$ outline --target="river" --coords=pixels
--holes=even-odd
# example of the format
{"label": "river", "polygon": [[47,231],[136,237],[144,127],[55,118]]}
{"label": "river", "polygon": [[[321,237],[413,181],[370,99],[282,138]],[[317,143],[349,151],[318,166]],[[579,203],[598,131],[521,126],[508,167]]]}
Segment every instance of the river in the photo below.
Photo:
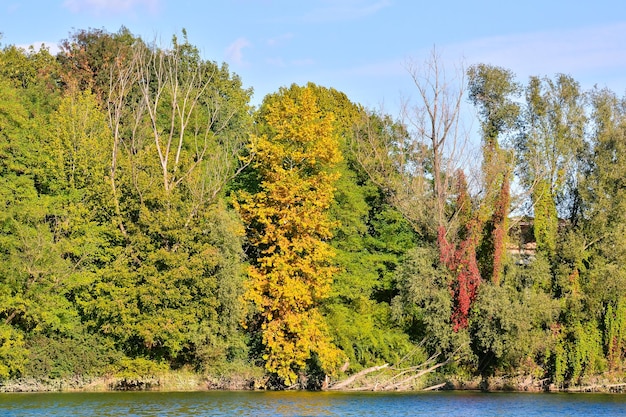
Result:
{"label": "river", "polygon": [[22,393],[0,394],[0,416],[208,416],[377,416],[464,416],[469,417],[482,416],[626,416],[626,394],[547,394],[456,392],[418,393],[352,393],[304,392],[233,392],[210,391],[206,392],[118,392],[96,393]]}

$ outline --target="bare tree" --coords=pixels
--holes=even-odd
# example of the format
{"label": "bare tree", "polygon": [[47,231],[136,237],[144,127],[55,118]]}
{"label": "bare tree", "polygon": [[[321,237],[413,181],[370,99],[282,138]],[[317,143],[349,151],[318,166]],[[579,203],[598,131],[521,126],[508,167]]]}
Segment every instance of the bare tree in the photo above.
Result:
{"label": "bare tree", "polygon": [[212,202],[225,185],[249,163],[250,158],[240,158],[247,142],[247,121],[242,119],[242,114],[247,115],[247,99],[236,78],[231,78],[226,68],[200,59],[198,51],[186,42],[179,45],[175,37],[169,50],[137,42],[124,58],[120,57],[111,68],[108,104],[109,120],[113,135],[110,183],[116,204],[116,212],[120,215],[117,169],[120,163],[120,149],[125,149],[124,156],[133,187],[142,203],[148,184],[139,180],[143,176],[153,177],[145,171],[151,166],[159,172],[162,194],[165,199],[171,198],[175,192],[184,192],[189,202],[186,224],[195,216],[200,208]]}
{"label": "bare tree", "polygon": [[137,74],[131,61],[129,61],[127,55],[129,51],[123,50],[118,53],[118,55],[109,68],[109,81],[107,102],[108,118],[109,126],[113,134],[113,142],[111,148],[111,162],[109,175],[109,179],[117,223],[123,235],[126,236],[127,232],[123,223],[119,198],[119,192],[117,188],[117,182],[118,155],[123,134],[122,131],[122,122],[126,117],[129,110],[129,104],[127,98],[137,80]]}
{"label": "bare tree", "polygon": [[457,170],[461,168],[467,157],[468,138],[461,126],[461,106],[464,94],[464,72],[462,67],[456,69],[453,77],[449,77],[437,52],[433,50],[427,60],[420,64],[411,61],[406,64],[406,68],[417,90],[417,102],[404,101],[400,121],[395,121],[373,114],[367,115],[359,127],[353,146],[358,160],[371,179],[385,191],[391,201],[413,225],[417,230],[432,233],[439,227],[449,225],[455,216],[448,208]]}
{"label": "bare tree", "polygon": [[465,83],[464,76],[465,71],[462,67],[458,69],[452,78],[448,77],[446,70],[437,51],[433,49],[429,58],[422,64],[408,63],[407,68],[418,93],[418,103],[412,106],[407,103],[403,108],[403,120],[414,129],[415,140],[428,147],[432,164],[433,196],[437,227],[447,225],[447,217],[446,208],[454,175],[461,165],[468,138],[461,129],[460,122],[461,105],[464,94]]}

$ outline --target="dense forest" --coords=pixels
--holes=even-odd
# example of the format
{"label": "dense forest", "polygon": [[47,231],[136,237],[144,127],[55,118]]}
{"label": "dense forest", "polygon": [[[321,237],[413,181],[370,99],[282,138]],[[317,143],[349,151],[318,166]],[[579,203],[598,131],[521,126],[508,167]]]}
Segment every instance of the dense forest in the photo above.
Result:
{"label": "dense forest", "polygon": [[[508,69],[484,64],[470,66],[453,80],[446,75],[437,53],[407,71],[420,100],[396,116],[365,108],[331,87],[288,85],[265,97],[257,109],[250,104],[252,92],[226,65],[204,60],[184,32],[166,47],[145,42],[122,27],[118,32],[78,30],[62,43],[60,53],[3,45],[0,55],[0,383],[21,378],[52,379],[116,376],[134,378],[182,370],[204,375],[257,375],[257,387],[360,388],[406,389],[465,379],[522,376],[546,387],[560,388],[584,384],[598,377],[620,382],[625,373],[626,331],[626,100],[605,89],[583,90],[570,75],[537,76],[520,83]],[[474,108],[481,143],[462,129],[464,108]]]}

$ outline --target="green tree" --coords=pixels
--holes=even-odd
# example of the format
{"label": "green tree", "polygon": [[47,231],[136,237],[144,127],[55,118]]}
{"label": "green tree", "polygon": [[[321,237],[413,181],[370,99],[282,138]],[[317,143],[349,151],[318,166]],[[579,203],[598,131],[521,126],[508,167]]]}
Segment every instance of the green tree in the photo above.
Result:
{"label": "green tree", "polygon": [[560,74],[554,79],[531,77],[526,90],[526,107],[523,113],[522,131],[516,141],[520,177],[524,185],[532,194],[531,200],[535,211],[534,228],[538,249],[545,252],[551,260],[555,257],[559,216],[568,218],[575,198],[573,191],[578,180],[577,159],[584,146],[584,130],[586,118],[584,108],[584,97],[577,82],[569,76]]}
{"label": "green tree", "polygon": [[340,177],[335,183],[335,197],[330,209],[330,215],[335,224],[330,244],[335,251],[334,263],[338,270],[335,274],[329,296],[319,307],[328,325],[333,341],[346,357],[347,361],[342,367],[348,373],[354,373],[366,367],[388,363],[397,364],[404,360],[403,364],[422,360],[421,351],[410,341],[409,337],[393,320],[390,307],[391,300],[397,293],[393,273],[400,264],[405,251],[414,245],[416,237],[410,225],[401,214],[387,203],[379,188],[371,181],[358,162],[353,148],[356,128],[365,113],[364,109],[348,100],[347,96],[331,88],[320,87],[309,83],[307,87],[312,88],[318,100],[320,110],[324,115],[333,114],[333,131],[337,135],[340,149],[344,157],[337,167]]}
{"label": "green tree", "polygon": [[400,121],[370,112],[361,120],[353,146],[359,162],[375,184],[381,188],[389,202],[402,213],[418,232],[428,239],[436,240],[441,226],[453,236],[459,226],[449,201],[454,198],[455,178],[464,158],[463,152],[467,144],[467,137],[463,135],[460,120],[461,105],[464,94],[464,72],[459,72],[456,79],[448,75],[437,52],[433,50],[430,57],[420,64],[409,63],[407,70],[414,83],[418,99],[415,103],[405,103]]}
{"label": "green tree", "polygon": [[482,285],[470,319],[471,348],[478,359],[477,371],[485,377],[497,372],[508,372],[521,371],[536,377],[542,377],[547,369],[549,359],[545,352],[554,350],[555,342],[552,332],[560,311],[558,302],[552,299],[550,294],[537,285],[543,272],[549,275],[549,268],[543,268],[541,263],[531,264],[528,268],[508,266],[502,282],[498,284],[486,283]]}
{"label": "green tree", "polygon": [[174,366],[190,364],[200,369],[242,358],[246,352],[240,325],[244,311],[239,299],[242,294],[242,228],[231,209],[223,202],[223,189],[245,163],[238,157],[247,142],[248,129],[251,122],[248,103],[251,91],[242,88],[240,79],[224,66],[200,59],[198,50],[185,39],[181,43],[174,37],[171,48],[148,47],[140,41],[124,51],[129,56],[114,61],[108,72],[109,86],[106,110],[110,132],[104,157],[106,190],[93,197],[100,210],[97,218],[101,225],[106,226],[103,261],[93,281],[82,288],[77,299],[84,320],[92,331],[104,333],[115,342],[116,347],[131,357],[145,356],[150,359],[163,360]]}
{"label": "green tree", "polygon": [[450,354],[456,351],[461,355],[468,355],[469,339],[467,329],[453,330],[454,301],[450,293],[451,277],[446,267],[439,262],[439,254],[435,244],[426,246],[418,247],[408,252],[405,260],[398,269],[396,274],[398,283],[399,294],[393,299],[393,310],[395,318],[404,326],[413,339],[424,344],[430,354],[443,353]]}
{"label": "green tree", "polygon": [[[578,245],[568,245],[577,249],[570,256],[580,271],[579,288],[582,292],[585,310],[582,316],[602,325],[604,336],[604,346],[609,369],[615,371],[623,368],[624,349],[623,344],[623,332],[624,308],[623,295],[626,290],[626,254],[623,243],[626,230],[624,180],[620,174],[626,162],[626,149],[624,145],[624,137],[626,133],[626,123],[625,100],[618,98],[612,91],[596,89],[590,92],[592,128],[590,134],[590,150],[587,157],[587,164],[582,181],[579,186],[580,210],[577,219],[577,229]],[[570,282],[565,281],[561,286],[566,290],[572,291]]]}
{"label": "green tree", "polygon": [[65,207],[57,192],[49,169],[54,165],[47,141],[50,135],[50,114],[56,106],[57,90],[49,83],[54,66],[47,52],[22,51],[10,46],[0,53],[3,69],[14,69],[0,77],[0,205],[0,310],[3,326],[3,346],[13,353],[3,353],[3,377],[15,376],[24,370],[28,340],[35,335],[56,333],[66,335],[73,334],[79,326],[78,314],[71,302],[71,293],[74,286],[74,272],[76,264],[70,255],[71,245],[63,230],[66,225],[59,221]]}
{"label": "green tree", "polygon": [[0,323],[0,381],[13,377],[19,376],[23,373],[27,359],[27,351],[24,344],[23,334],[15,329],[11,326],[5,323]]}

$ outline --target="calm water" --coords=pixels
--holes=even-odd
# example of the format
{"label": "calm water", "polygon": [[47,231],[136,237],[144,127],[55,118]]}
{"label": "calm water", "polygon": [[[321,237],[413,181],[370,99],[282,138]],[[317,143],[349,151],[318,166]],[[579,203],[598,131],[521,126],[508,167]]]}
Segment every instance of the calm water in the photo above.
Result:
{"label": "calm water", "polygon": [[135,392],[131,393],[68,393],[0,394],[0,416],[240,416],[470,416],[626,416],[626,395],[592,394],[537,394],[458,392],[397,394],[362,393],[358,394],[340,393],[276,392],[188,392],[182,393]]}

